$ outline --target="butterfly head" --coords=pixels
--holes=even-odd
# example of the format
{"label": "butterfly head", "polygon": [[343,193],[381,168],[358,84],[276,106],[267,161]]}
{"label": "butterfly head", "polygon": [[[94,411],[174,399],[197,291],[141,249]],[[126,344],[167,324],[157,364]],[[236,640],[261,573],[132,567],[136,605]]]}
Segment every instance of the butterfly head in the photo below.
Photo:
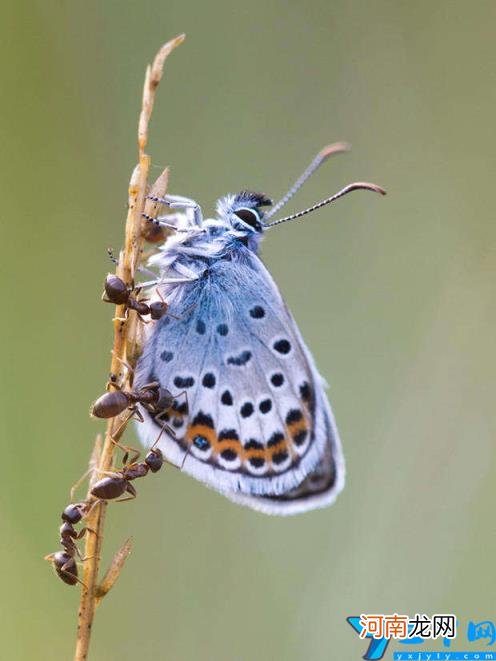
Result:
{"label": "butterfly head", "polygon": [[217,204],[217,212],[220,219],[230,225],[233,229],[247,234],[248,236],[262,233],[265,227],[263,207],[273,205],[272,200],[264,194],[247,191],[243,191],[234,195],[228,195],[220,199]]}

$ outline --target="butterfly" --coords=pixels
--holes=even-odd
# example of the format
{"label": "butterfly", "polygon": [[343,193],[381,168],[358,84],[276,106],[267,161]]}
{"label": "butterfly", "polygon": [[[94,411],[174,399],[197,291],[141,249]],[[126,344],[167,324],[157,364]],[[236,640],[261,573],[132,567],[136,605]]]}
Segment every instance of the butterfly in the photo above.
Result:
{"label": "butterfly", "polygon": [[147,448],[157,443],[167,460],[234,502],[268,514],[291,515],[332,504],[345,484],[345,467],[338,430],[325,393],[325,385],[274,280],[258,255],[260,241],[268,230],[320,208],[359,188],[385,194],[381,187],[364,182],[351,183],[336,194],[300,212],[271,222],[270,218],[279,211],[329,156],[349,149],[347,143],[335,143],[322,149],[287,193],[275,204],[264,194],[246,191],[220,198],[215,219],[204,219],[200,205],[187,198],[169,195],[152,199],[168,207],[172,213],[147,220],[176,231],[149,260],[149,266],[158,268],[160,276],[153,284],[155,293],[168,303],[168,314],[147,327],[145,343],[135,374],[136,389],[154,381],[174,393],[174,405],[158,418],[142,407],[143,423],[138,425],[140,438]]}

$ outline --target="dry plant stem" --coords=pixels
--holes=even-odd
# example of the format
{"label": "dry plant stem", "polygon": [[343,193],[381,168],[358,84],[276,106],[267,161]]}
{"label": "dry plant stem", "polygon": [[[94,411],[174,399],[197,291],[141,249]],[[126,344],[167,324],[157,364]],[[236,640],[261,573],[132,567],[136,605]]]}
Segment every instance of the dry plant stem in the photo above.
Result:
{"label": "dry plant stem", "polygon": [[[138,128],[138,163],[132,174],[129,186],[124,248],[120,255],[117,273],[127,284],[132,285],[142,252],[143,242],[141,231],[142,213],[145,205],[150,159],[144,152],[148,137],[148,127],[157,87],[161,78],[165,60],[172,50],[184,40],[184,34],[167,43],[159,50],[152,65],[147,68],[144,87],[142,107]],[[98,586],[99,568],[107,503],[100,501],[90,511],[86,524],[89,529],[86,539],[82,589],[78,621],[75,661],[87,660],[93,620],[96,606],[116,580],[130,549],[130,543],[126,543],[118,553],[107,576],[111,575],[110,581],[104,579],[103,584]],[[126,315],[124,306],[118,306],[115,312],[113,349],[110,371],[116,374],[122,373],[122,361],[129,362],[133,368],[138,353],[139,331],[137,316],[133,313]],[[103,446],[96,471],[90,483],[87,497],[91,500],[91,484],[105,471],[111,470],[113,466],[115,445],[112,440],[121,424],[125,414],[108,422]],[[131,374],[126,370],[123,376],[124,386],[131,386]],[[122,427],[118,437],[125,431]]]}
{"label": "dry plant stem", "polygon": [[124,564],[131,551],[132,544],[132,540],[130,537],[115,554],[109,567],[105,575],[98,586],[96,592],[96,605],[98,605],[105,595],[108,593],[115,583],[120,574]]}

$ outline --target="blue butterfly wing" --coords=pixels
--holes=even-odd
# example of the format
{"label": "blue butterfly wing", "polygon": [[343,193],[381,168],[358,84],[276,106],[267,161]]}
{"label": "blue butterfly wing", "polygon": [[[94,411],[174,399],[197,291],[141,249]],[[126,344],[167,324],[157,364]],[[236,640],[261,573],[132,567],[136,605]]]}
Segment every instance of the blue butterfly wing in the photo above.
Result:
{"label": "blue butterfly wing", "polygon": [[[170,314],[155,324],[138,365],[135,382],[137,387],[156,380],[176,395],[175,407],[163,417],[174,433],[165,430],[159,444],[166,457],[186,472],[235,501],[268,513],[288,514],[330,504],[344,484],[344,466],[338,434],[323,388],[323,384],[294,321],[270,275],[258,257],[250,251],[241,249],[233,260],[216,260],[199,281],[174,287],[167,295]],[[144,410],[145,423],[137,426],[144,444],[150,446],[160,433],[160,425]]]}

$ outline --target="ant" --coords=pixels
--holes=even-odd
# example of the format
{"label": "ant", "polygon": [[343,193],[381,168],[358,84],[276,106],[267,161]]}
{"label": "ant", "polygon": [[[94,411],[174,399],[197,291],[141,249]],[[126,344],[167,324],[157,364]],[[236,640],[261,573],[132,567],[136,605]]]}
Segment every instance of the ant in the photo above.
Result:
{"label": "ant", "polygon": [[[83,537],[87,530],[92,530],[84,526],[79,532],[75,530],[74,525],[80,522],[98,500],[92,502],[88,501],[69,504],[61,514],[62,524],[60,528],[60,543],[64,550],[49,554],[44,558],[51,563],[60,579],[69,585],[83,584],[78,575],[76,556],[83,560],[80,552],[75,542]],[[127,500],[136,497],[137,493],[130,481],[147,475],[149,471],[154,473],[160,470],[164,462],[162,452],[157,448],[152,447],[145,457],[144,462],[125,465],[121,471],[103,473],[107,476],[96,482],[91,490],[91,495],[100,500],[110,500],[118,498],[127,492],[130,496],[119,501]]]}
{"label": "ant", "polygon": [[102,300],[118,305],[125,305],[129,309],[136,311],[140,317],[150,315],[151,320],[159,320],[165,315],[168,309],[168,304],[163,300],[159,301],[155,301],[149,304],[136,298],[133,294],[133,292],[139,293],[140,289],[130,287],[118,276],[114,274],[107,274],[104,285],[106,297]]}
{"label": "ant", "polygon": [[111,418],[118,415],[128,408],[132,415],[136,415],[142,423],[144,420],[137,406],[139,402],[148,412],[155,416],[155,420],[159,420],[160,416],[173,406],[176,398],[185,393],[180,393],[176,397],[168,390],[161,387],[159,382],[150,382],[137,390],[123,391],[116,383],[112,381],[112,385],[117,389],[113,391],[105,393],[95,401],[92,407],[91,413],[94,417],[101,418]]}
{"label": "ant", "polygon": [[85,502],[80,503],[73,503],[67,506],[62,513],[62,524],[60,527],[60,543],[64,550],[49,554],[45,557],[53,566],[59,578],[69,585],[74,585],[79,582],[77,564],[75,558],[77,554],[81,559],[81,555],[76,545],[75,540],[81,539],[88,529],[84,528],[77,532],[73,526],[80,522],[83,517],[88,511],[89,504]]}
{"label": "ant", "polygon": [[[141,287],[130,287],[118,276],[114,274],[108,274],[104,286],[105,292],[107,299],[103,298],[104,301],[112,303],[116,305],[126,305],[128,309],[134,309],[142,320],[142,316],[149,315],[152,320],[159,320],[168,311],[168,306],[159,293],[161,301],[155,301],[148,304],[132,295],[134,291],[139,294]],[[112,248],[108,248],[107,252],[110,259],[114,264],[118,266],[119,262],[114,256]],[[139,270],[149,271],[143,267],[138,267]]]}
{"label": "ant", "polygon": [[110,472],[106,472],[105,477],[96,482],[91,490],[93,496],[102,500],[110,500],[119,498],[126,493],[130,494],[128,497],[120,499],[119,502],[135,498],[137,494],[136,490],[131,483],[132,480],[146,476],[149,471],[154,473],[160,470],[164,462],[162,452],[157,448],[152,448],[147,454],[143,462],[139,463],[131,463],[123,467],[121,471]]}
{"label": "ant", "polygon": [[154,420],[162,427],[162,432],[166,430],[175,438],[175,432],[163,419],[169,410],[174,407],[177,398],[184,394],[187,402],[178,410],[183,413],[188,411],[187,393],[184,391],[175,396],[168,390],[161,387],[159,382],[152,382],[144,385],[137,390],[123,391],[115,382],[110,381],[116,390],[104,394],[95,401],[90,412],[93,416],[99,418],[113,418],[127,409],[129,413],[112,437],[113,442],[124,450],[124,463],[126,463],[129,452],[133,453],[133,462],[140,456],[139,451],[120,444],[117,440],[120,431],[134,415],[141,422],[145,422],[137,404],[141,404],[146,411],[152,415]]}

